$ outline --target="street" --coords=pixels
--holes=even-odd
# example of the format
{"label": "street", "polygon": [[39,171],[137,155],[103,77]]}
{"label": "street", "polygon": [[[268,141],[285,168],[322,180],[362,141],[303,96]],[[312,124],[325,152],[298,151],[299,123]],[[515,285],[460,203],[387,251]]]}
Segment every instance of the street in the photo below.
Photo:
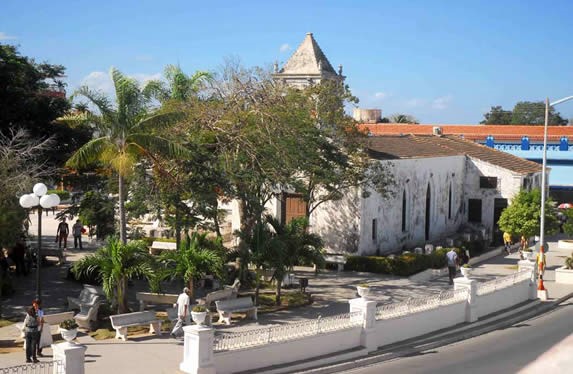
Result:
{"label": "street", "polygon": [[[541,355],[573,332],[573,325],[570,321],[573,317],[573,302],[565,302],[555,309],[544,314],[503,329],[436,349],[417,353],[410,357],[405,357],[348,371],[355,374],[378,373],[469,373],[473,374],[478,373],[516,373],[525,368]],[[527,370],[523,372],[531,373],[536,372]],[[547,373],[552,372],[548,367]]]}

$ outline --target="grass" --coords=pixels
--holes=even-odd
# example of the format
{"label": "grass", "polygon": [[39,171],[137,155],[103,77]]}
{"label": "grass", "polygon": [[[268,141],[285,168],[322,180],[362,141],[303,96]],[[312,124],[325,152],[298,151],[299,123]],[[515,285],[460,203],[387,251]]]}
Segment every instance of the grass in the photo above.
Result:
{"label": "grass", "polygon": [[518,265],[512,265],[508,266],[505,266],[506,269],[514,270],[518,270]]}
{"label": "grass", "polygon": [[259,306],[258,313],[268,313],[280,310],[289,309],[310,305],[312,301],[310,294],[298,291],[292,292],[282,293],[281,298],[281,305],[277,306],[276,303],[276,294],[263,294],[259,295]]}

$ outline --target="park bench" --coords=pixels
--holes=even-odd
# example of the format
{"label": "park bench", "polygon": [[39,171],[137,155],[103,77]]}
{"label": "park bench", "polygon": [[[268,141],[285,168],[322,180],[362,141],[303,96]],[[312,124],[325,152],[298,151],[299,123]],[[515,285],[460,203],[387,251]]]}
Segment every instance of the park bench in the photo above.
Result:
{"label": "park bench", "polygon": [[80,293],[78,298],[71,297],[67,297],[68,305],[69,309],[81,309],[82,306],[93,306],[97,302],[101,300],[101,296],[97,294],[91,292],[91,288],[86,288],[84,287]]}
{"label": "park bench", "polygon": [[240,285],[240,281],[236,278],[233,285],[225,285],[224,289],[215,291],[209,293],[203,298],[196,300],[198,304],[203,304],[209,309],[211,308],[213,303],[218,300],[223,300],[232,299],[237,297]]}
{"label": "park bench", "polygon": [[178,296],[177,294],[166,294],[156,293],[140,292],[136,292],[136,298],[139,302],[140,306],[140,311],[144,311],[148,304],[155,304],[153,305],[162,304],[174,304],[177,302]]}
{"label": "park bench", "polygon": [[257,307],[253,305],[252,297],[242,297],[238,298],[226,300],[221,300],[215,301],[217,310],[219,314],[219,321],[224,321],[226,325],[230,325],[230,321],[232,313],[237,312],[246,312],[248,318],[253,318],[251,319],[257,320]]}
{"label": "park bench", "polygon": [[149,325],[150,333],[161,334],[161,325],[162,321],[156,318],[155,312],[151,311],[139,311],[141,312],[125,313],[126,314],[111,315],[110,318],[112,326],[116,331],[115,339],[119,338],[126,342],[127,339],[127,328],[133,326]]}
{"label": "park bench", "polygon": [[175,242],[171,242],[153,241],[151,246],[149,250],[149,253],[153,255],[159,254],[164,250],[176,250],[176,244]]}
{"label": "park bench", "polygon": [[343,255],[332,254],[328,254],[324,256],[324,257],[326,264],[333,264],[337,265],[337,271],[340,271],[339,272],[344,270],[344,266],[346,263],[346,257]]}
{"label": "park bench", "polygon": [[[75,316],[73,311],[69,311],[67,312],[58,313],[50,314],[44,314],[44,320],[45,324],[49,324],[51,326],[57,326],[62,322],[66,320],[71,319]],[[22,339],[26,334],[24,333],[23,328],[24,327],[23,322],[13,325],[20,330]]]}
{"label": "park bench", "polygon": [[84,329],[91,330],[91,323],[97,321],[98,312],[101,301],[97,300],[94,304],[90,306],[82,304],[80,308],[80,312],[74,316],[74,318],[79,327]]}

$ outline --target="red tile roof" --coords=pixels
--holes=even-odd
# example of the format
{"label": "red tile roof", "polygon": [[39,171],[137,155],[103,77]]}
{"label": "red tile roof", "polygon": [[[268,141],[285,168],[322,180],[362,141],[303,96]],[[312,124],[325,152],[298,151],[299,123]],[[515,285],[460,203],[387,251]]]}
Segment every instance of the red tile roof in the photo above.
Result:
{"label": "red tile roof", "polygon": [[368,147],[371,158],[385,160],[398,159],[419,158],[442,157],[463,155],[478,159],[520,174],[525,174],[541,172],[542,168],[540,164],[500,151],[494,149],[454,135],[437,136],[431,135],[389,135],[373,136],[368,139]]}
{"label": "red tile roof", "polygon": [[[377,124],[361,124],[357,126],[362,129],[369,132],[373,135],[397,135],[402,134],[431,135],[433,127],[441,127],[443,135],[462,135],[466,139],[484,141],[488,135],[492,135],[496,141],[520,141],[522,136],[528,136],[531,141],[539,142],[543,141],[543,126],[535,125],[466,125],[412,124],[381,123]],[[548,141],[557,142],[564,135],[573,141],[573,126],[548,126]]]}

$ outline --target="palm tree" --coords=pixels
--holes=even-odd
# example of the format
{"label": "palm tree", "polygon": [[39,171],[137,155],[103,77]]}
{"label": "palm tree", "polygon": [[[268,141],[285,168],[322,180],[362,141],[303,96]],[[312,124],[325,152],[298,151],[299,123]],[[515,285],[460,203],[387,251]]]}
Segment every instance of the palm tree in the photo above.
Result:
{"label": "palm tree", "polygon": [[166,251],[161,254],[160,261],[164,272],[161,278],[176,278],[183,279],[191,293],[190,298],[194,299],[194,281],[201,279],[210,274],[219,279],[223,278],[223,270],[224,266],[222,245],[219,239],[214,241],[208,239],[206,233],[200,233],[194,232],[191,238],[187,238],[182,244],[180,249],[176,251]]}
{"label": "palm tree", "polygon": [[415,124],[419,124],[418,120],[414,117],[410,115],[404,114],[393,114],[388,120],[392,123],[398,123]]}
{"label": "palm tree", "polygon": [[67,166],[76,168],[85,166],[97,161],[109,166],[117,172],[119,181],[119,203],[120,237],[121,242],[126,244],[125,189],[124,185],[125,177],[131,173],[136,163],[142,158],[146,158],[154,162],[157,154],[169,156],[186,156],[190,154],[187,149],[155,133],[160,130],[173,124],[179,117],[179,113],[172,112],[164,113],[149,113],[146,99],[138,85],[137,81],[124,75],[119,71],[112,67],[110,73],[115,89],[115,105],[102,93],[91,90],[87,87],[80,87],[73,96],[83,96],[99,110],[99,116],[85,111],[81,116],[63,117],[63,121],[72,121],[77,120],[91,122],[96,128],[96,133],[98,137],[90,141],[80,148],[67,162]]}
{"label": "palm tree", "polygon": [[103,285],[103,289],[108,299],[112,301],[113,305],[117,306],[117,313],[121,314],[128,312],[127,295],[127,284],[129,280],[138,277],[145,277],[151,283],[156,275],[156,267],[154,263],[154,258],[149,254],[145,242],[139,241],[134,241],[124,244],[116,237],[110,237],[107,242],[106,246],[99,249],[93,254],[87,256],[75,263],[72,269],[77,278],[84,276],[101,278]]}
{"label": "palm tree", "polygon": [[197,71],[191,76],[185,74],[179,66],[171,65],[167,65],[164,71],[164,75],[166,82],[158,80],[153,80],[148,82],[143,92],[146,96],[154,98],[163,103],[169,100],[174,100],[183,102],[188,100],[192,97],[196,95],[204,83],[212,79],[212,74],[205,71]]}

